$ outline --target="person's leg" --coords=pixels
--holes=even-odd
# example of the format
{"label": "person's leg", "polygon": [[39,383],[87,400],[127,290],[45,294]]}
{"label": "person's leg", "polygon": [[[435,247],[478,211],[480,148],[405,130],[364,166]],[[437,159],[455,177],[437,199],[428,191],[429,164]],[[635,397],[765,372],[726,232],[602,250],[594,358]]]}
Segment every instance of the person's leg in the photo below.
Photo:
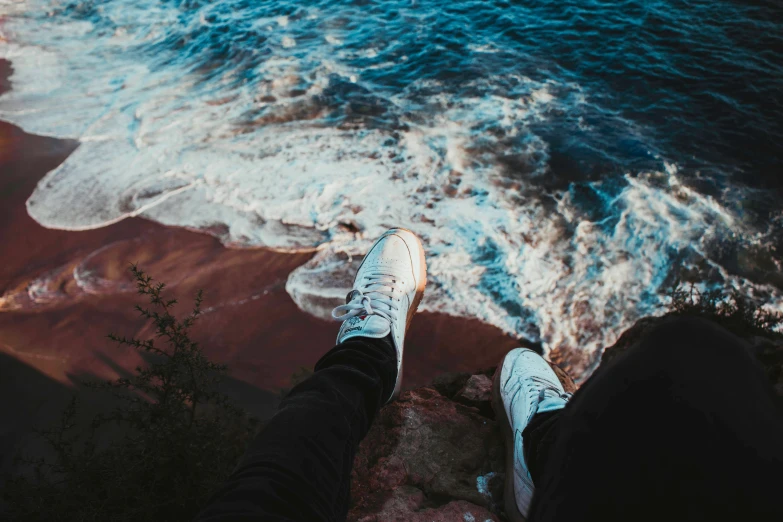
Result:
{"label": "person's leg", "polygon": [[524,442],[524,454],[528,469],[534,485],[541,483],[543,470],[545,470],[552,450],[555,446],[558,436],[560,424],[559,420],[566,409],[558,410],[536,414],[524,430],[522,435]]}
{"label": "person's leg", "polygon": [[250,520],[331,521],[344,519],[348,509],[349,483],[353,460],[359,443],[366,434],[377,412],[393,391],[397,377],[396,350],[388,336],[382,339],[353,338],[335,347],[319,361],[312,376],[294,388],[282,402],[279,410],[251,445],[236,470],[199,516],[198,521]]}
{"label": "person's leg", "polygon": [[669,318],[644,336],[637,345],[595,374],[557,416],[536,419],[530,428],[540,436],[530,438],[526,452],[536,464],[533,468],[536,489],[529,519],[534,522],[585,520],[783,520],[783,503],[778,502],[783,479],[783,416],[766,376],[740,339],[712,323],[700,319]]}
{"label": "person's leg", "polygon": [[[529,513],[535,489],[530,464],[537,464],[536,459],[532,459],[529,451],[530,445],[528,438],[531,434],[526,428],[534,424],[542,427],[556,422],[557,417],[566,405],[570,397],[550,365],[537,353],[529,349],[519,348],[510,351],[504,358],[494,376],[492,405],[504,436],[506,459],[505,498],[505,512],[510,522],[524,522]],[[537,453],[545,453],[541,434],[551,430],[545,429],[534,432]]]}
{"label": "person's leg", "polygon": [[412,232],[402,229],[393,229],[386,232],[373,246],[363,260],[345,304],[336,308],[332,315],[343,323],[338,334],[338,345],[318,362],[313,376],[294,388],[282,403],[280,409],[251,445],[239,466],[198,517],[199,522],[250,520],[259,521],[333,522],[344,520],[349,508],[350,477],[355,453],[381,406],[399,395],[405,334],[423,294],[426,283],[426,267],[422,243]]}

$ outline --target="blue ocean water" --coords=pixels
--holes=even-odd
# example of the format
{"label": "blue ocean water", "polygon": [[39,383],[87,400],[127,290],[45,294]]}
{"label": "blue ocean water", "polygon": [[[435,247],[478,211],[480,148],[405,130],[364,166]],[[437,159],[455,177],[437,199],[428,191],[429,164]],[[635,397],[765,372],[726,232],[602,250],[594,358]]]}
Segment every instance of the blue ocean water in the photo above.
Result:
{"label": "blue ocean water", "polygon": [[400,222],[420,232],[428,242],[434,282],[428,308],[479,318],[544,343],[549,350],[582,350],[591,355],[638,316],[661,311],[666,287],[690,271],[729,284],[777,309],[781,307],[783,234],[783,53],[783,5],[774,1],[502,1],[390,0],[378,1],[124,0],[78,1],[32,0],[0,8],[5,57],[14,63],[13,91],[0,99],[0,115],[34,132],[82,139],[80,150],[42,182],[27,204],[32,216],[48,227],[91,229],[137,214],[172,225],[227,231],[220,236],[228,245],[321,250],[316,262],[291,276],[289,292],[304,309],[322,314],[315,301],[343,295],[345,261],[339,252],[359,253],[384,226]]}
{"label": "blue ocean water", "polygon": [[[254,82],[255,67],[276,54],[274,38],[259,28],[259,20],[286,16],[296,47],[291,54],[308,60],[313,49],[324,46],[323,33],[329,29],[340,36],[332,52],[344,53],[346,64],[362,72],[360,85],[334,79],[322,101],[333,109],[332,120],[336,126],[360,117],[372,125],[394,127],[396,110],[387,99],[424,80],[440,82],[436,91],[458,97],[524,93],[508,76],[524,76],[540,82],[556,80],[567,97],[570,83],[592,93],[591,102],[548,122],[541,130],[553,150],[553,175],[579,179],[600,177],[612,172],[657,168],[662,157],[718,177],[740,171],[749,175],[742,181],[757,186],[780,188],[783,129],[783,62],[779,49],[783,48],[782,7],[779,2],[644,1],[510,2],[423,0],[330,2],[256,2],[245,0],[159,2],[177,8],[177,22],[164,37],[141,43],[135,52],[146,53],[155,67],[167,67],[176,61],[208,82],[228,70],[236,73],[236,82]],[[50,15],[91,22],[99,35],[124,27],[111,8],[116,2],[61,2]],[[431,93],[424,89],[409,95],[425,103]],[[371,47],[381,49],[370,57],[365,51]],[[587,124],[594,131],[586,135],[580,129]]]}

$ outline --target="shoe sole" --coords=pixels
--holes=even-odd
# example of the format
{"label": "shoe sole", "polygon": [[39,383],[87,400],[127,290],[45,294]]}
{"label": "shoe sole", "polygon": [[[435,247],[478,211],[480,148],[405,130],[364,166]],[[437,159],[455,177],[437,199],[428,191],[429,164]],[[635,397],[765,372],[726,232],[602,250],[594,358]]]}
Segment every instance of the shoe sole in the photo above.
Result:
{"label": "shoe sole", "polygon": [[506,515],[509,521],[514,522],[525,522],[528,520],[518,509],[515,496],[514,485],[514,468],[515,464],[514,455],[514,448],[515,446],[514,435],[502,401],[500,390],[500,375],[505,357],[498,366],[493,378],[492,395],[492,405],[496,418],[500,422],[505,444],[505,477],[504,502]]}
{"label": "shoe sole", "polygon": [[[406,319],[406,328],[405,333],[406,337],[413,317],[417,311],[425,291],[427,282],[427,268],[423,245],[420,239],[413,231],[401,227],[397,227],[388,231],[384,236],[388,235],[392,235],[396,232],[404,232],[411,235],[416,241],[419,247],[420,281],[417,281],[417,287],[414,299],[408,311]],[[399,375],[395,389],[389,401],[396,399],[399,395],[401,386],[404,363],[404,353],[400,363]],[[412,259],[413,263],[417,261]]]}

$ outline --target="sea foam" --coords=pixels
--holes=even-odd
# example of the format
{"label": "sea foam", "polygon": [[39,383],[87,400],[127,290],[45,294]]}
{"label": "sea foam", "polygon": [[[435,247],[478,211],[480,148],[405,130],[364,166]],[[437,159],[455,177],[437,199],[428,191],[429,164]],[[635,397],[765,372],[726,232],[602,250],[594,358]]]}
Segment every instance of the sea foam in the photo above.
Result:
{"label": "sea foam", "polygon": [[[709,257],[709,250],[725,236],[760,237],[735,212],[684,184],[675,166],[550,187],[549,142],[535,130],[593,101],[578,84],[508,73],[465,81],[456,92],[434,78],[418,78],[393,93],[363,79],[363,74],[406,61],[404,55],[391,62],[378,41],[364,49],[344,48],[337,17],[272,15],[254,19],[208,6],[186,18],[173,3],[107,1],[92,19],[80,19],[58,10],[55,2],[29,1],[25,7],[0,7],[7,16],[0,55],[13,62],[12,90],[0,99],[0,116],[31,132],[80,140],[80,147],[61,165],[44,177],[26,203],[30,215],[45,227],[77,231],[100,227],[134,216],[212,233],[228,246],[316,252],[313,260],[291,273],[286,290],[303,310],[324,318],[349,290],[353,270],[374,239],[390,226],[402,226],[418,232],[427,248],[430,283],[421,309],[478,319],[572,357],[572,371],[586,377],[600,350],[639,317],[662,312],[666,289],[680,269],[708,265],[722,273],[726,281],[748,293],[763,292],[770,308],[781,309],[781,293],[729,274]],[[166,42],[183,34],[211,35],[198,27],[244,22],[263,43],[238,57],[236,52],[218,60],[176,54]],[[323,24],[321,35],[296,31],[299,24]],[[364,59],[377,61],[362,68],[354,63]]]}

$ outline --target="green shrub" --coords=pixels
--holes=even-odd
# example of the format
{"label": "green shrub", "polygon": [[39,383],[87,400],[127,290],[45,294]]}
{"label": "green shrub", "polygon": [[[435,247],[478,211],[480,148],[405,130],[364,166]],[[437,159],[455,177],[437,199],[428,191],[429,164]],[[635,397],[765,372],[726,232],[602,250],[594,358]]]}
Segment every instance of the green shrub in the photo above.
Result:
{"label": "green shrub", "polygon": [[756,335],[770,337],[781,337],[781,327],[783,327],[783,316],[765,309],[734,289],[729,289],[721,287],[708,290],[700,291],[694,282],[686,285],[678,284],[673,287],[669,295],[671,300],[668,306],[669,314],[697,316],[712,320],[732,332],[742,337],[748,337]]}
{"label": "green shrub", "polygon": [[54,452],[52,459],[27,461],[31,465],[32,473],[13,478],[6,483],[3,496],[9,507],[11,521],[190,521],[233,469],[257,428],[257,422],[237,407],[219,390],[218,385],[227,372],[226,367],[209,361],[197,343],[189,337],[189,329],[200,314],[202,297],[199,291],[192,313],[180,321],[171,312],[177,301],[164,298],[165,285],[154,281],[134,265],[131,269],[140,293],[148,298],[149,307],[136,306],[141,316],[152,321],[155,327],[154,338],[142,339],[109,336],[114,342],[140,350],[150,364],[138,368],[130,377],[87,385],[116,396],[118,401],[110,412],[95,415],[87,425],[79,422],[77,397],[73,399],[54,428],[39,432]]}

